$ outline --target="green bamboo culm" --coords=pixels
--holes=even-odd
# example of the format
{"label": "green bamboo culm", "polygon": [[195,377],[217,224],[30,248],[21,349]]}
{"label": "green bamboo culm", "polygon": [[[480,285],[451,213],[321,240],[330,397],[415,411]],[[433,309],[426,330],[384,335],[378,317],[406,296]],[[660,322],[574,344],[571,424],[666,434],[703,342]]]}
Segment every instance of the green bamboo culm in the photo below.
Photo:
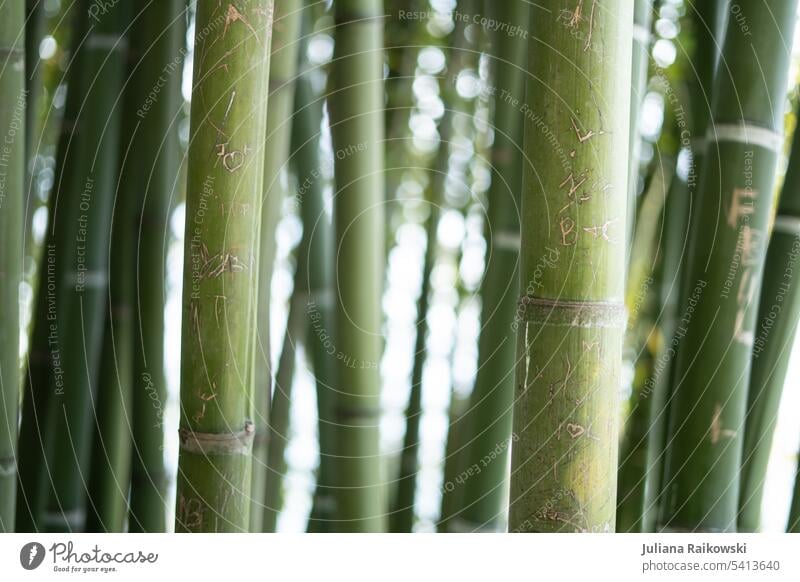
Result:
{"label": "green bamboo culm", "polygon": [[304,69],[298,77],[292,135],[292,156],[297,182],[304,236],[310,232],[305,261],[309,288],[307,302],[303,307],[306,314],[306,353],[314,373],[317,396],[318,420],[319,464],[311,514],[309,522],[309,532],[332,532],[336,514],[335,483],[335,447],[336,430],[334,412],[336,393],[333,375],[335,371],[335,354],[330,353],[330,335],[333,323],[333,285],[334,239],[330,216],[325,210],[324,189],[325,183],[320,171],[320,131],[323,114],[323,99],[315,94],[312,83],[313,70]]}
{"label": "green bamboo culm", "polygon": [[[386,96],[385,119],[386,141],[386,178],[387,216],[387,222],[391,222],[398,204],[390,204],[397,199],[398,188],[402,184],[403,174],[407,168],[410,154],[408,146],[408,124],[414,105],[414,93],[413,89],[418,55],[423,44],[419,39],[420,33],[424,33],[424,20],[403,17],[405,12],[412,13],[420,10],[420,4],[427,4],[426,0],[388,0],[386,4],[387,20],[385,46],[388,71],[385,84]],[[389,232],[389,240],[391,245],[391,232]]]}
{"label": "green bamboo culm", "polygon": [[275,380],[275,386],[270,407],[266,491],[264,497],[264,506],[263,531],[270,533],[277,531],[277,523],[283,501],[283,486],[288,466],[285,455],[290,436],[291,397],[297,358],[298,343],[304,342],[305,328],[304,310],[308,296],[307,285],[304,281],[307,271],[307,265],[303,264],[302,244],[298,252],[298,257],[294,291],[290,301],[286,330],[280,355]]}
{"label": "green bamboo culm", "polygon": [[644,511],[642,526],[644,532],[654,531],[657,523],[659,502],[662,490],[670,402],[672,398],[672,382],[675,365],[675,349],[681,341],[681,332],[679,327],[682,291],[685,279],[690,220],[696,215],[694,200],[697,192],[699,171],[704,156],[707,130],[711,116],[711,101],[714,78],[724,37],[727,20],[727,0],[718,0],[711,2],[695,2],[690,7],[691,35],[695,42],[691,60],[691,72],[687,80],[688,107],[680,106],[676,111],[676,120],[679,126],[682,146],[690,148],[690,164],[685,179],[676,171],[667,198],[664,219],[664,239],[659,270],[662,344],[657,355],[653,376],[646,383],[644,389],[649,396],[650,429],[648,433]]}
{"label": "green bamboo culm", "polygon": [[26,168],[25,185],[26,189],[24,246],[26,254],[32,256],[38,265],[41,257],[35,255],[39,249],[34,249],[32,222],[38,199],[39,181],[35,178],[36,170],[36,155],[41,147],[45,129],[41,123],[43,101],[42,97],[46,92],[43,81],[42,71],[43,67],[39,54],[39,46],[45,35],[47,22],[44,3],[40,0],[25,0],[26,11],[24,27],[25,31],[25,61],[26,119]]}
{"label": "green bamboo culm", "polygon": [[63,366],[64,332],[59,320],[62,311],[57,302],[58,282],[64,277],[63,272],[68,267],[56,250],[67,247],[74,235],[67,226],[75,222],[75,217],[64,218],[76,205],[67,203],[68,193],[76,188],[78,166],[70,161],[82,152],[77,143],[87,116],[79,116],[84,98],[81,88],[87,73],[88,51],[85,43],[89,24],[83,3],[75,3],[70,6],[63,18],[72,23],[71,49],[65,69],[65,81],[67,92],[57,147],[54,184],[48,200],[48,221],[33,314],[23,397],[19,444],[27,453],[18,459],[19,486],[17,500],[16,531],[33,532],[43,530],[43,518],[52,468],[50,462],[54,437],[52,430],[47,430],[50,401],[63,396]]}
{"label": "green bamboo culm", "polygon": [[626,305],[629,314],[623,349],[633,368],[631,395],[626,404],[621,430],[617,493],[617,511],[616,532],[635,533],[643,531],[644,526],[647,458],[647,440],[651,427],[650,392],[647,387],[654,370],[658,339],[660,332],[658,325],[658,289],[660,281],[660,238],[664,204],[670,184],[675,179],[672,173],[674,167],[671,158],[666,158],[653,172],[638,205],[636,227],[630,251],[626,284]]}
{"label": "green bamboo culm", "polygon": [[468,448],[464,445],[466,441],[466,416],[469,404],[469,397],[451,390],[451,398],[448,413],[448,429],[445,444],[445,459],[443,473],[442,499],[440,505],[440,513],[437,528],[437,533],[456,533],[452,527],[453,518],[458,512],[463,491],[462,487],[457,487],[464,469],[470,465],[467,461]]}
{"label": "green bamboo culm", "polygon": [[273,10],[272,0],[237,0],[224,4],[199,2],[196,17],[194,71],[188,167],[182,333],[180,447],[177,484],[176,531],[184,532],[245,532],[249,530],[252,448],[255,431],[252,384],[258,275],[259,226],[264,172],[263,151],[266,135],[267,89]]}
{"label": "green bamboo culm", "polygon": [[791,533],[800,533],[800,466],[799,464],[796,473],[794,491],[790,508],[789,519],[786,532]]}
{"label": "green bamboo culm", "polygon": [[771,3],[769,12],[754,4],[738,5],[749,29],[740,28],[741,19],[730,17],[713,90],[712,120],[708,132],[708,150],[701,168],[697,197],[697,220],[692,222],[683,307],[687,312],[680,321],[685,334],[678,348],[668,435],[667,456],[659,523],[659,529],[685,531],[736,531],[739,500],[739,476],[754,336],[756,332],[760,280],[764,265],[778,156],[783,146],[783,108],[763,108],[764,102],[781,103],[785,97],[797,0],[782,0]]}
{"label": "green bamboo culm", "polygon": [[[309,37],[312,29],[313,14],[311,5],[303,6],[302,24],[295,54],[299,57],[293,91],[293,111],[288,147],[290,154],[286,160],[293,167],[295,180],[290,181],[295,187],[295,200],[299,204],[303,228],[301,241],[296,251],[294,286],[290,301],[285,333],[278,363],[269,415],[266,489],[264,500],[262,531],[277,532],[277,521],[283,502],[284,479],[288,468],[285,453],[290,437],[291,394],[297,362],[297,343],[305,344],[308,353],[306,339],[309,328],[305,312],[316,296],[311,285],[330,285],[331,263],[324,258],[324,250],[313,248],[321,213],[326,236],[327,251],[331,248],[330,223],[322,210],[323,205],[318,156],[321,115],[321,100],[314,100],[310,83],[307,57]],[[322,361],[317,382],[323,382],[329,376]]]}
{"label": "green bamboo culm", "polygon": [[[529,76],[525,109],[526,153],[521,222],[522,226],[518,344],[513,432],[517,439],[512,450],[509,528],[514,532],[613,531],[615,523],[619,387],[625,314],[623,284],[626,262],[627,203],[630,78],[633,7],[630,1],[614,0],[604,3],[551,0],[531,7],[529,50]],[[554,134],[551,146],[541,146],[542,126]]]}
{"label": "green bamboo culm", "polygon": [[[89,532],[123,532],[126,523],[130,480],[133,335],[132,307],[134,274],[130,267],[134,260],[134,228],[133,214],[135,198],[122,190],[125,184],[134,184],[130,166],[121,166],[120,178],[115,188],[115,200],[111,228],[111,260],[108,267],[109,277],[108,300],[95,409],[95,428],[87,490],[88,498],[85,530]],[[125,119],[121,144],[130,143],[131,119]],[[126,164],[124,145],[120,164]]]}
{"label": "green bamboo culm", "polygon": [[289,313],[289,318],[276,373],[274,392],[272,396],[268,429],[269,433],[266,466],[266,489],[263,499],[263,518],[262,531],[269,533],[276,533],[278,519],[283,503],[283,484],[288,465],[285,459],[285,453],[289,438],[292,383],[293,383],[296,360],[296,343],[300,339],[298,335],[301,329],[302,319],[302,311],[298,310],[295,298],[292,298]]}
{"label": "green bamboo culm", "polygon": [[14,532],[17,488],[17,448],[20,377],[19,344],[20,338],[19,288],[22,275],[22,218],[25,196],[24,192],[26,159],[25,106],[25,42],[24,31],[25,5],[23,0],[9,0],[0,5],[0,125],[4,146],[0,155],[0,303],[3,307],[3,322],[0,326],[0,437],[0,532]]}
{"label": "green bamboo culm", "polygon": [[[628,244],[632,245],[635,226],[635,212],[640,170],[641,144],[641,138],[639,130],[639,120],[642,104],[647,87],[649,53],[651,37],[652,16],[653,12],[652,0],[634,0],[634,9],[632,69],[630,108],[629,147],[631,163],[629,167],[628,206],[631,210],[628,214]],[[631,247],[628,252],[633,252]]]}
{"label": "green bamboo culm", "polygon": [[334,322],[335,333],[337,401],[335,407],[337,434],[336,459],[337,529],[347,532],[379,532],[385,529],[385,512],[379,444],[380,386],[379,362],[382,350],[381,323],[381,302],[384,274],[384,177],[383,8],[381,0],[339,0],[334,4],[335,46],[331,65],[328,103],[335,160],[334,223],[336,250],[335,288],[338,292]]}
{"label": "green bamboo culm", "polygon": [[[451,161],[458,156],[461,139],[465,135],[471,144],[477,134],[473,134],[474,122],[478,100],[471,102],[461,97],[457,90],[457,82],[462,72],[471,70],[477,73],[480,66],[478,56],[484,52],[483,43],[488,40],[485,31],[469,25],[480,11],[481,3],[476,0],[463,0],[456,5],[452,52],[454,57],[448,67],[448,78],[446,87],[439,86],[445,105],[445,113],[451,115],[453,121],[447,125],[442,119],[439,123],[440,141],[451,142],[449,155],[442,152],[437,161],[438,165],[433,175],[442,185],[431,184],[431,197],[438,205],[447,202],[446,179],[451,170]],[[450,386],[450,401],[447,413],[448,422],[444,461],[439,518],[436,525],[438,533],[447,533],[457,531],[452,526],[457,525],[455,518],[460,511],[464,491],[457,480],[465,468],[469,466],[467,441],[469,420],[469,395],[460,393]],[[478,151],[476,155],[488,157],[488,151]],[[421,414],[421,407],[414,417],[419,418]]]}
{"label": "green bamboo culm", "polygon": [[268,423],[272,385],[271,351],[269,337],[270,324],[271,284],[277,247],[276,232],[286,194],[285,181],[281,174],[286,171],[289,153],[299,42],[303,0],[275,0],[275,16],[270,61],[269,84],[269,106],[267,114],[267,142],[265,150],[264,183],[265,195],[262,211],[259,258],[258,343],[253,387],[256,406],[255,420],[257,437],[253,445],[252,506],[250,516],[251,532],[270,531],[264,527],[263,518],[271,510],[266,505],[268,449]]}
{"label": "green bamboo culm", "polygon": [[[389,530],[394,533],[411,532],[414,524],[414,503],[416,495],[418,466],[419,436],[422,413],[422,387],[425,364],[427,356],[428,317],[432,288],[432,275],[436,262],[438,246],[437,233],[445,197],[450,159],[454,120],[463,107],[462,101],[456,90],[457,79],[465,64],[467,41],[465,34],[466,23],[463,19],[456,23],[452,34],[447,40],[451,45],[443,47],[447,69],[438,84],[445,111],[438,122],[439,146],[429,174],[426,201],[430,209],[425,224],[426,247],[423,259],[420,292],[417,302],[416,331],[409,398],[405,413],[406,427],[400,459],[399,473],[389,518]],[[461,1],[460,9],[466,14],[473,12],[473,1]]]}
{"label": "green bamboo culm", "polygon": [[[166,531],[167,476],[164,464],[164,408],[167,398],[164,365],[164,318],[166,253],[169,240],[169,210],[179,184],[180,150],[178,129],[184,102],[180,88],[185,54],[186,21],[184,0],[170,0],[156,4],[147,0],[137,0],[133,8],[138,16],[132,28],[130,51],[130,76],[127,88],[132,119],[135,124],[129,143],[123,144],[129,151],[123,172],[137,172],[143,179],[124,181],[125,195],[135,199],[132,220],[135,242],[133,262],[136,276],[133,286],[133,364],[131,380],[133,384],[131,478],[128,524],[129,531],[157,533]],[[149,98],[150,90],[160,84],[157,100]]]}
{"label": "green bamboo culm", "polygon": [[118,180],[118,160],[122,107],[119,97],[125,76],[126,42],[123,32],[129,24],[127,6],[119,4],[97,20],[86,10],[90,28],[81,51],[86,51],[86,74],[75,88],[81,96],[80,130],[67,163],[74,164],[74,180],[60,196],[54,215],[60,243],[55,247],[56,261],[61,263],[56,294],[56,324],[62,344],[63,377],[52,376],[50,388],[58,398],[51,399],[46,430],[53,430],[51,489],[44,518],[44,528],[49,531],[82,531],[86,526],[87,489],[90,472],[92,436],[97,412],[96,401],[106,317],[111,220]]}
{"label": "green bamboo culm", "polygon": [[[520,198],[522,190],[523,120],[521,105],[524,101],[526,45],[523,35],[511,35],[504,31],[498,31],[491,37],[494,105],[494,140],[491,151],[492,181],[488,196],[488,217],[485,229],[487,245],[487,265],[482,286],[482,325],[478,349],[478,371],[469,403],[469,421],[464,425],[467,456],[481,469],[463,484],[463,495],[458,499],[461,510],[451,526],[457,531],[504,531],[506,527],[504,504],[508,495],[508,457],[511,446],[511,432],[517,323],[514,319],[517,298],[520,231]],[[486,2],[497,22],[527,23],[530,9],[526,2],[515,0],[510,2]]]}
{"label": "green bamboo culm", "polygon": [[800,179],[800,133],[795,130],[792,149],[766,256],[751,365],[752,369],[748,394],[740,483],[738,532],[756,532],[760,527],[763,490],[779,407],[800,316],[800,292],[796,274],[800,268]]}
{"label": "green bamboo culm", "polygon": [[[125,178],[136,184],[123,167],[123,173],[115,191],[116,200],[112,222],[111,252],[112,260],[109,265],[109,294],[96,401],[94,423],[96,428],[91,451],[91,461],[87,490],[88,498],[85,531],[90,532],[123,532],[127,518],[131,452],[133,333],[132,307],[134,274],[130,267],[134,260],[134,229],[133,212],[135,201],[134,196],[121,194]],[[123,144],[130,137],[127,133],[123,137]]]}
{"label": "green bamboo culm", "polygon": [[[155,408],[143,379],[136,380],[133,372],[135,336],[134,308],[135,288],[142,276],[147,283],[154,278],[163,279],[163,266],[152,271],[131,269],[137,262],[137,243],[141,185],[138,179],[144,169],[152,170],[154,156],[176,152],[168,126],[174,121],[177,81],[167,84],[167,79],[180,71],[181,55],[174,44],[175,34],[170,27],[183,31],[183,14],[179,4],[173,1],[171,10],[162,11],[159,5],[159,19],[153,5],[141,5],[131,29],[129,48],[130,74],[125,83],[123,97],[127,112],[137,112],[124,120],[120,156],[120,174],[112,225],[111,253],[114,260],[110,263],[109,299],[97,402],[97,421],[89,480],[89,501],[87,511],[87,531],[121,532],[127,522],[132,453],[134,387],[144,388],[147,406]],[[143,128],[143,120],[156,104],[148,102],[148,93],[160,82],[164,86],[162,111],[170,106],[174,110],[166,112],[174,117],[160,127],[150,124]],[[145,429],[163,437],[156,421]],[[151,508],[163,515],[163,498]],[[142,62],[143,55],[153,50],[149,62]],[[148,484],[140,481],[143,491],[149,492]],[[172,54],[164,55],[165,48],[173,49]],[[155,452],[161,456],[161,446],[156,446]],[[154,263],[163,265],[163,260]]]}
{"label": "green bamboo culm", "polygon": [[[427,321],[432,283],[431,279],[437,256],[437,234],[450,158],[450,139],[453,121],[453,103],[445,103],[445,112],[439,123],[439,146],[430,181],[430,193],[429,197],[430,211],[426,221],[426,248],[423,260],[420,293],[417,303],[416,333],[409,398],[405,413],[406,427],[400,459],[400,468],[392,510],[389,517],[389,530],[394,533],[412,533],[418,468],[419,435],[422,412],[422,383],[427,351],[428,328]],[[447,94],[454,85],[449,85],[446,79],[443,93]],[[450,60],[449,66],[455,68],[456,56]]]}

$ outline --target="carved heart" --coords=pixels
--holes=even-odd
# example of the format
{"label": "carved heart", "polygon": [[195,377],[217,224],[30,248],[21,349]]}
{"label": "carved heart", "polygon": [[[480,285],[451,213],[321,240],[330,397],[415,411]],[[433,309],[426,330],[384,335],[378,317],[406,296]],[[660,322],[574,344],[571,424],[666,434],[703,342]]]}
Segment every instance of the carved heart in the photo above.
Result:
{"label": "carved heart", "polygon": [[575,424],[570,423],[566,425],[566,429],[570,436],[574,439],[579,437],[584,434],[585,430],[582,426]]}

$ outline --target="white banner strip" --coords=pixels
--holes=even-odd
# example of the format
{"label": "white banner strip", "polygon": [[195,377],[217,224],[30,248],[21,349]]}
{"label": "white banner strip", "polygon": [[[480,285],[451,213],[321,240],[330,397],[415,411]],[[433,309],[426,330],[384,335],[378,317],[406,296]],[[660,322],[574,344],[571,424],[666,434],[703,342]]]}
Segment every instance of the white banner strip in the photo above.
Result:
{"label": "white banner strip", "polygon": [[327,582],[406,582],[410,579],[468,582],[494,580],[613,580],[617,582],[636,580],[700,581],[800,581],[798,536],[767,534],[597,534],[415,534],[401,535],[281,534],[177,535],[163,534],[111,535],[89,534],[65,535],[51,534],[41,535],[9,534],[0,537],[0,566],[3,580],[43,580],[50,579],[136,581],[151,580],[227,581],[232,580],[323,580]]}

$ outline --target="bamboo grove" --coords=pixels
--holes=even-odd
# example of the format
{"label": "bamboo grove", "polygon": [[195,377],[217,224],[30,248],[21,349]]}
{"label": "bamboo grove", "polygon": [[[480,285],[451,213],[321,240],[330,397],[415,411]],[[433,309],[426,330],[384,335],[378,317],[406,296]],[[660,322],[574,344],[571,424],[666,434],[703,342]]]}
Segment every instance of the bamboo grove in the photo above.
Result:
{"label": "bamboo grove", "polygon": [[667,0],[163,0],[5,0],[0,9],[0,532],[717,532],[800,531],[800,471],[784,507],[774,499],[776,477],[794,469],[800,444],[798,320],[800,316],[800,88],[796,0]]}

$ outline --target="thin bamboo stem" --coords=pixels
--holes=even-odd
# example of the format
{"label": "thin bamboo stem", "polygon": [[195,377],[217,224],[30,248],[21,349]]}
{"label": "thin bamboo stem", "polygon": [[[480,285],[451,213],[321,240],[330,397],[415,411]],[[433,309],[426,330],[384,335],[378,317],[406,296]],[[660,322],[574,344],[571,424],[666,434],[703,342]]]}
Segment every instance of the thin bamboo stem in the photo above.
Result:
{"label": "thin bamboo stem", "polygon": [[334,227],[337,241],[335,330],[337,357],[337,400],[335,409],[337,430],[337,526],[344,531],[381,531],[385,529],[385,511],[379,443],[380,389],[379,363],[382,350],[381,325],[382,318],[381,303],[385,264],[384,179],[383,6],[381,0],[339,0],[334,4],[335,42],[328,102],[335,159]]}
{"label": "thin bamboo stem", "polygon": [[[637,205],[638,186],[639,182],[641,149],[642,142],[639,129],[640,125],[639,121],[643,99],[647,87],[649,58],[653,7],[652,0],[634,0],[634,7],[632,74],[630,108],[629,147],[630,157],[628,191],[628,207],[632,210],[628,214],[628,244],[632,246],[635,227],[636,214],[633,210]],[[631,246],[628,250],[629,255],[635,247]]]}
{"label": "thin bamboo stem", "polygon": [[[681,303],[686,283],[686,267],[688,255],[689,222],[697,216],[695,204],[699,173],[705,153],[706,134],[711,116],[711,104],[714,78],[725,33],[728,10],[727,0],[717,0],[712,2],[694,2],[689,5],[689,14],[695,46],[691,59],[692,72],[687,80],[689,100],[688,105],[688,123],[681,127],[680,142],[690,149],[691,160],[688,174],[685,181],[676,175],[672,183],[665,211],[664,244],[660,276],[663,345],[657,357],[656,376],[648,387],[652,392],[650,407],[650,428],[648,439],[643,531],[654,531],[662,492],[668,424],[672,394],[675,363],[675,349],[681,341],[679,326]],[[681,105],[675,113],[684,116],[687,111]]]}
{"label": "thin bamboo stem", "polygon": [[20,338],[19,289],[22,276],[22,218],[25,196],[24,192],[26,157],[25,95],[24,70],[25,55],[24,46],[24,29],[25,7],[23,0],[9,0],[0,4],[0,129],[4,144],[0,154],[0,303],[3,307],[3,320],[0,331],[0,533],[14,531],[17,488],[17,450],[20,377],[19,344]]}
{"label": "thin bamboo stem", "polygon": [[[72,46],[65,72],[67,92],[56,156],[56,178],[48,203],[48,220],[41,271],[38,281],[23,397],[19,443],[27,452],[18,461],[19,493],[17,499],[16,530],[23,532],[40,531],[43,527],[42,520],[50,479],[53,433],[47,429],[50,400],[63,393],[64,360],[62,352],[64,335],[57,319],[61,313],[57,301],[58,284],[65,268],[56,251],[70,244],[70,232],[65,228],[68,219],[63,218],[72,208],[64,202],[68,193],[76,188],[77,168],[71,161],[85,118],[79,115],[84,96],[80,89],[87,71],[87,50],[80,50],[86,39],[88,24],[82,3],[74,3],[65,18],[73,21]],[[54,218],[60,205],[59,222]]]}
{"label": "thin bamboo stem", "polygon": [[794,492],[790,509],[788,525],[786,531],[790,533],[800,533],[800,464],[798,464],[795,480]]}
{"label": "thin bamboo stem", "polygon": [[271,533],[277,531],[277,523],[283,502],[282,496],[285,476],[288,467],[285,457],[285,452],[289,441],[290,417],[293,385],[297,354],[297,345],[303,342],[305,322],[303,308],[307,300],[307,290],[301,281],[304,277],[303,273],[307,267],[298,260],[295,287],[290,305],[286,331],[279,360],[270,412],[268,445],[266,491],[264,497],[263,531]]}
{"label": "thin bamboo stem", "polygon": [[336,426],[334,413],[336,396],[334,378],[335,354],[330,353],[333,318],[333,285],[334,241],[332,225],[329,214],[325,212],[324,187],[319,154],[323,99],[314,93],[312,85],[313,70],[304,69],[298,79],[296,91],[292,141],[293,161],[297,178],[304,237],[310,236],[305,250],[308,285],[308,297],[304,308],[306,312],[306,351],[314,373],[317,397],[319,445],[319,466],[309,526],[309,531],[326,532],[332,531],[336,514],[335,480],[334,475],[336,462],[335,453]]}
{"label": "thin bamboo stem", "polygon": [[80,131],[72,147],[75,155],[67,158],[67,164],[74,164],[75,182],[61,194],[54,215],[57,234],[56,261],[62,265],[57,281],[55,322],[62,345],[63,379],[52,377],[50,388],[56,397],[50,400],[47,431],[53,431],[52,486],[43,525],[49,531],[82,531],[85,526],[86,499],[98,377],[100,367],[107,300],[110,227],[118,174],[118,157],[122,108],[119,96],[124,80],[126,40],[122,36],[129,18],[126,6],[118,5],[96,22],[84,11],[84,18],[90,19],[88,33],[81,51],[86,51],[86,73],[75,87],[81,98],[79,117]]}
{"label": "thin bamboo stem", "polygon": [[800,254],[800,132],[795,131],[789,163],[766,256],[752,358],[752,369],[748,394],[740,483],[741,488],[739,502],[738,531],[757,532],[760,527],[764,485],[780,403],[800,315],[800,290],[797,283]]}
{"label": "thin bamboo stem", "polygon": [[270,322],[271,284],[277,247],[276,232],[286,194],[284,173],[287,169],[290,144],[296,75],[300,44],[299,35],[303,9],[301,0],[276,0],[269,74],[269,107],[267,113],[267,145],[265,154],[264,179],[265,196],[262,210],[259,259],[258,345],[253,389],[256,408],[255,420],[258,437],[254,442],[253,459],[252,506],[250,516],[250,531],[266,531],[261,520],[270,511],[265,499],[268,475],[268,423],[272,385],[271,351],[269,337]]}
{"label": "thin bamboo stem", "polygon": [[[494,117],[494,141],[491,152],[492,168],[492,183],[488,195],[488,219],[485,227],[487,247],[487,265],[481,290],[482,301],[481,330],[478,349],[478,371],[469,403],[469,421],[465,423],[466,455],[480,470],[465,482],[458,517],[458,531],[505,531],[505,505],[508,497],[508,460],[511,443],[516,327],[514,316],[519,283],[518,276],[524,120],[520,104],[524,101],[526,45],[523,35],[512,35],[501,29],[492,38]],[[487,2],[496,20],[511,25],[528,22],[530,8],[524,1],[503,3]]]}
{"label": "thin bamboo stem", "polygon": [[[133,222],[135,240],[134,257],[136,279],[133,283],[133,365],[132,440],[129,530],[133,532],[165,532],[167,527],[166,518],[167,475],[164,463],[164,410],[167,398],[164,365],[164,319],[166,254],[169,240],[169,208],[179,183],[180,149],[177,132],[184,101],[180,91],[181,75],[186,54],[185,42],[186,28],[185,3],[181,0],[170,0],[158,4],[140,0],[134,5],[138,17],[133,26],[131,42],[131,76],[129,80],[130,110],[136,112],[136,127],[131,138],[128,162],[122,170],[144,176],[144,180],[132,180],[124,182],[125,194],[135,199]],[[159,87],[158,98],[153,101],[149,96],[154,87]]]}

